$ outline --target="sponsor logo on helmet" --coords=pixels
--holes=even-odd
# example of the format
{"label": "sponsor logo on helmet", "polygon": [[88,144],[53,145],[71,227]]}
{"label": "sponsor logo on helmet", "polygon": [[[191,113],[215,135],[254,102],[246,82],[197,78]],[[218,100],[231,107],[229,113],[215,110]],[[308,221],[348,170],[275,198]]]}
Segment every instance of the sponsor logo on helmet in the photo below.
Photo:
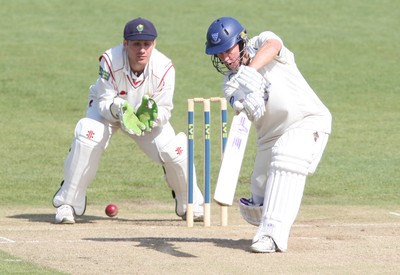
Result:
{"label": "sponsor logo on helmet", "polygon": [[219,35],[218,33],[214,33],[212,34],[211,35],[212,41],[210,41],[214,44],[217,44],[221,42],[221,38],[220,40]]}

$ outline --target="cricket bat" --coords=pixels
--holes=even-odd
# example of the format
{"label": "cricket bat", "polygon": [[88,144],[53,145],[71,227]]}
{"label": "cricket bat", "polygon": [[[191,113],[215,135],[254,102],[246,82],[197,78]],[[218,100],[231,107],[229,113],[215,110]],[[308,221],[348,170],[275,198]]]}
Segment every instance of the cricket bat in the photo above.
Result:
{"label": "cricket bat", "polygon": [[217,181],[214,195],[214,199],[218,204],[226,206],[232,206],[239,175],[246,147],[251,125],[251,121],[247,117],[246,113],[242,112],[233,118],[228,137]]}

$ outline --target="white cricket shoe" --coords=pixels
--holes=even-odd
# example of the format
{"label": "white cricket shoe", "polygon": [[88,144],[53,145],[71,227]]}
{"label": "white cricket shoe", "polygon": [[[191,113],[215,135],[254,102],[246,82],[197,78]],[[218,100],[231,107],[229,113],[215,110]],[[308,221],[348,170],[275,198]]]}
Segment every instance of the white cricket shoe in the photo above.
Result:
{"label": "white cricket shoe", "polygon": [[261,253],[272,253],[277,251],[277,249],[276,245],[274,241],[271,237],[265,235],[253,242],[250,248],[251,248],[252,252]]}
{"label": "white cricket shoe", "polygon": [[[204,213],[203,211],[199,212],[194,211],[194,219],[193,217],[194,222],[203,222],[204,220]],[[185,221],[186,219],[186,214],[185,216]]]}
{"label": "white cricket shoe", "polygon": [[[194,205],[193,214],[193,221],[196,222],[203,222],[204,220],[204,211],[202,206],[198,205]],[[181,216],[182,220],[186,221],[186,212]]]}
{"label": "white cricket shoe", "polygon": [[[196,222],[200,222],[204,221],[204,211],[202,206],[200,205],[195,204],[193,208],[193,221]],[[186,221],[186,212],[182,213],[184,214],[179,214],[178,211],[178,203],[174,191],[172,191],[172,197],[174,198],[175,202],[175,211],[176,215],[182,218],[182,220]]]}
{"label": "white cricket shoe", "polygon": [[74,224],[75,222],[74,216],[74,212],[73,208],[69,205],[61,205],[61,206],[57,208],[55,219],[55,223],[58,224]]}
{"label": "white cricket shoe", "polygon": [[[204,220],[204,211],[202,206],[198,205],[194,205],[193,210],[193,221],[196,222],[203,222]],[[184,220],[186,220],[186,212],[185,215],[181,218]]]}

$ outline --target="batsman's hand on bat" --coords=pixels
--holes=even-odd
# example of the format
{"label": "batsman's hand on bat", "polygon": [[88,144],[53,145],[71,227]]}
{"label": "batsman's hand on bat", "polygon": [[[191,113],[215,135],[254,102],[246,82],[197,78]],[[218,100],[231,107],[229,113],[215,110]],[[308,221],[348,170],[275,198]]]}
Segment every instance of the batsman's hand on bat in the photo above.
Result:
{"label": "batsman's hand on bat", "polygon": [[119,116],[121,127],[122,129],[130,134],[136,135],[139,136],[143,135],[143,131],[147,128],[146,127],[138,118],[134,112],[134,110],[132,106],[126,101],[121,105],[121,106],[119,110]]}
{"label": "batsman's hand on bat", "polygon": [[251,93],[246,96],[246,97],[242,104],[243,104],[244,108],[249,119],[253,122],[255,122],[263,116],[266,110],[265,104],[264,97],[257,93]]}
{"label": "batsman's hand on bat", "polygon": [[254,122],[264,115],[266,109],[265,104],[264,95],[260,93],[247,93],[240,85],[236,85],[230,81],[229,86],[229,90],[225,91],[225,95],[230,104],[237,114],[243,111],[247,114],[247,116],[250,120]]}
{"label": "batsman's hand on bat", "polygon": [[254,68],[247,66],[242,65],[239,69],[235,76],[235,80],[244,91],[246,94],[255,93],[262,95],[264,95],[265,91],[268,86],[266,81],[262,75]]}
{"label": "batsman's hand on bat", "polygon": [[151,131],[151,130],[155,125],[155,120],[157,119],[158,115],[158,107],[155,101],[151,98],[150,98],[146,95],[142,97],[142,102],[138,109],[136,113],[137,118],[138,117],[139,121],[145,125],[145,131]]}
{"label": "batsman's hand on bat", "polygon": [[241,111],[245,112],[250,121],[254,122],[261,118],[264,114],[266,109],[265,106],[265,102],[263,97],[256,93],[252,93],[248,94],[243,97],[238,97],[238,95],[244,95],[244,93],[240,91],[235,92],[230,99],[231,106],[235,111],[236,113],[240,113]]}
{"label": "batsman's hand on bat", "polygon": [[244,109],[249,119],[254,122],[263,116],[265,112],[265,104],[268,99],[268,86],[267,82],[261,74],[254,68],[247,66],[242,65],[238,71],[232,79],[235,83],[234,86],[236,86],[237,93],[244,95],[244,99],[240,100],[240,102],[235,102],[233,106],[236,111],[241,108]]}

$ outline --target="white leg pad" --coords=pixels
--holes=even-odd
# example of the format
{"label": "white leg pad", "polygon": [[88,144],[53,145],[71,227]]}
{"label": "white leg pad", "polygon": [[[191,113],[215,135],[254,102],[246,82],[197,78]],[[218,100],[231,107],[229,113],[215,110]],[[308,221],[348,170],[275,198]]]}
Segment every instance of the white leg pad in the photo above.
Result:
{"label": "white leg pad", "polygon": [[71,149],[64,163],[64,182],[53,198],[53,205],[56,207],[66,204],[73,207],[76,215],[81,215],[85,212],[86,204],[86,192],[89,185],[93,180],[98,170],[100,159],[104,151],[109,139],[109,135],[108,128],[103,124],[95,120],[87,118],[82,118],[77,124],[75,131],[75,136],[72,143]]}
{"label": "white leg pad", "polygon": [[287,251],[288,240],[291,228],[294,222],[299,210],[306,180],[306,176],[290,172],[276,170],[270,174],[264,200],[264,204],[262,218],[256,235],[253,240],[255,240],[264,235],[272,237],[280,251]]}
{"label": "white leg pad", "polygon": [[[168,186],[174,191],[177,202],[177,207],[176,211],[178,216],[184,216],[186,212],[188,192],[188,176],[187,141],[186,133],[180,132],[173,140],[160,150],[160,156],[164,163],[163,166],[165,170],[165,176]],[[204,209],[200,206],[205,202],[203,196],[197,185],[196,177],[194,175],[193,184],[193,195],[194,211],[195,215],[202,213]]]}
{"label": "white leg pad", "polygon": [[272,156],[265,191],[261,223],[253,240],[254,241],[264,235],[272,237],[280,251],[286,251],[287,249],[290,231],[298,213],[303,195],[307,175],[314,156],[316,144],[312,131],[300,130],[292,130],[282,136],[276,143],[272,150]]}

